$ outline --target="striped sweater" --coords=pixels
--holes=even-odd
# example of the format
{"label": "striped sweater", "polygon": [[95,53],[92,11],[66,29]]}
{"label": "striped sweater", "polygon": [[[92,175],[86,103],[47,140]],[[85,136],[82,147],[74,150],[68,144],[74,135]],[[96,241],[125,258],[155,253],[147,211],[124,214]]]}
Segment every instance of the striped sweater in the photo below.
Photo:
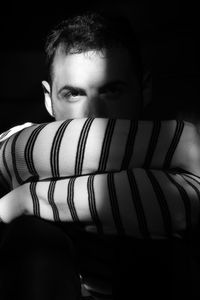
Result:
{"label": "striped sweater", "polygon": [[116,119],[86,118],[39,124],[26,124],[10,130],[0,136],[0,182],[8,192],[0,200],[0,217],[3,222],[9,222],[16,217],[23,214],[35,215],[48,220],[75,222],[88,231],[103,234],[125,235],[140,238],[147,238],[160,239],[175,236],[179,237],[197,226],[199,222],[200,204],[200,146],[199,137],[194,125],[183,121],[140,121]]}

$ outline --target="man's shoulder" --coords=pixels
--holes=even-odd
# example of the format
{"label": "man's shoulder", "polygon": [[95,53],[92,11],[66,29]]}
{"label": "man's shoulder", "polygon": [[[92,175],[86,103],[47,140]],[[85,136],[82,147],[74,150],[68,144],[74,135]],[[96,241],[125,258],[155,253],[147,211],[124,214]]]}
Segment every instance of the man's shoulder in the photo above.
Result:
{"label": "man's shoulder", "polygon": [[0,143],[6,140],[11,136],[16,133],[24,129],[25,128],[29,127],[33,125],[34,125],[34,123],[28,122],[25,123],[20,125],[18,125],[13,127],[0,134]]}

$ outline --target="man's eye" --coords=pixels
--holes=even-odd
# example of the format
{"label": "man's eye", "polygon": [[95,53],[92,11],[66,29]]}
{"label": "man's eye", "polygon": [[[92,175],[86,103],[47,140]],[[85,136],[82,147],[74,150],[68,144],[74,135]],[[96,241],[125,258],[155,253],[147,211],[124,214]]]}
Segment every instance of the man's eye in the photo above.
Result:
{"label": "man's eye", "polygon": [[117,88],[112,88],[114,89],[110,89],[106,90],[100,92],[102,93],[100,93],[102,98],[111,99],[115,99],[120,96],[121,92],[121,89]]}
{"label": "man's eye", "polygon": [[68,100],[66,101],[72,102],[77,101],[79,96],[80,96],[80,93],[75,91],[71,92],[72,91],[67,91],[69,92],[66,92],[62,94],[62,98]]}

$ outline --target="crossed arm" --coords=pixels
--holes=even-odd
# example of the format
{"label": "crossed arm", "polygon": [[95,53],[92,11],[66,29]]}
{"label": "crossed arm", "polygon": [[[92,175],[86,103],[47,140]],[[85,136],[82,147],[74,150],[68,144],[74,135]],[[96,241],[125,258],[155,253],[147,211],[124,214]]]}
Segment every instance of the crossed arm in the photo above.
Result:
{"label": "crossed arm", "polygon": [[144,238],[164,238],[170,235],[180,236],[185,231],[195,227],[199,221],[200,202],[199,157],[198,151],[199,147],[198,133],[193,125],[185,122],[168,121],[158,122],[97,119],[79,119],[68,121],[37,125],[25,129],[6,140],[0,150],[2,176],[5,182],[12,185],[13,190],[0,199],[0,216],[4,222],[8,222],[20,214],[33,214],[48,219],[59,221],[76,222],[87,229],[103,233],[121,234]]}

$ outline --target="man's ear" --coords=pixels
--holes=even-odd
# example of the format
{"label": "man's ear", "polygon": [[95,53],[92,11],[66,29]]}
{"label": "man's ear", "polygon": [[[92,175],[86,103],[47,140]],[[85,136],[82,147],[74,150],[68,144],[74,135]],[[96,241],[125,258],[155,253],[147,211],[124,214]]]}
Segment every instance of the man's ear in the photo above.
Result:
{"label": "man's ear", "polygon": [[46,81],[42,81],[42,84],[44,92],[45,105],[46,109],[51,116],[54,117],[53,109],[52,104],[52,102],[50,94],[50,86],[48,82]]}
{"label": "man's ear", "polygon": [[145,108],[149,105],[152,100],[152,75],[150,71],[148,70],[147,72],[146,70],[143,76],[143,81],[142,85],[143,85],[142,89],[143,101],[143,108]]}

